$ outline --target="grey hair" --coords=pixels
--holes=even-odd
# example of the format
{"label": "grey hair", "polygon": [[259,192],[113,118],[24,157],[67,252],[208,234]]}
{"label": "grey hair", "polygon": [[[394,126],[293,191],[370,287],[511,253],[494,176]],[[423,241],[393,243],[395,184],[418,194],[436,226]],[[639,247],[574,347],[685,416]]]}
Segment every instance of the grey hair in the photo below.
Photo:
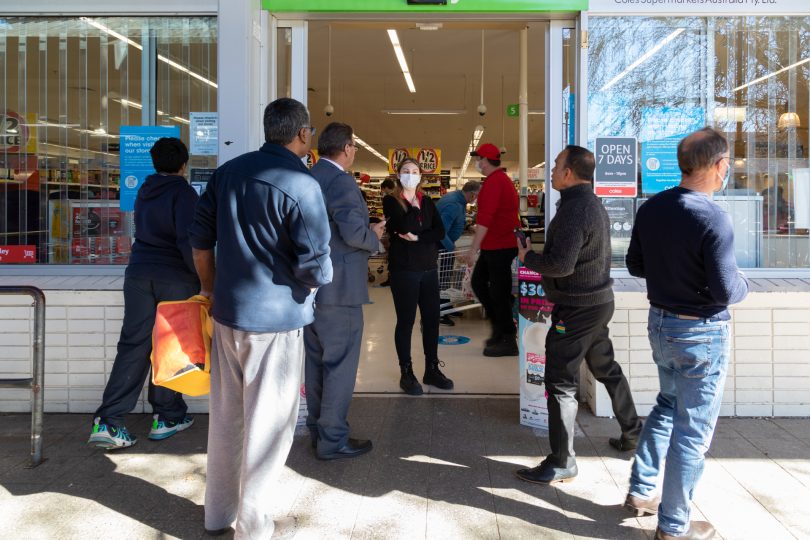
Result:
{"label": "grey hair", "polygon": [[481,183],[477,181],[472,180],[468,181],[463,185],[462,190],[465,193],[478,193],[481,188]]}
{"label": "grey hair", "polygon": [[310,118],[307,108],[299,101],[289,98],[280,98],[267,105],[264,112],[263,122],[266,142],[285,146],[292,142],[302,128],[309,127]]}

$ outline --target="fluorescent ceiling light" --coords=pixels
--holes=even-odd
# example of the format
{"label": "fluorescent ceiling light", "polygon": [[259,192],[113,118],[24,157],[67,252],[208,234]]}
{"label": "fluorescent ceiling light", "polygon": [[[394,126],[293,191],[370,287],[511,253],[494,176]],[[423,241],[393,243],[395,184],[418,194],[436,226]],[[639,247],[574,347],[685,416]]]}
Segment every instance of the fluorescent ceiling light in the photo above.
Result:
{"label": "fluorescent ceiling light", "polygon": [[[128,44],[133,47],[139,50],[143,51],[143,46],[121,34],[92,19],[85,17],[80,17],[80,20],[117,39]],[[210,80],[180,64],[158,53],[157,58],[158,60],[167,64],[172,67],[189,75],[214,88],[218,88],[218,84]]]}
{"label": "fluorescent ceiling light", "polygon": [[355,135],[354,138],[355,142],[360,145],[368,151],[383,161],[387,164],[388,163],[388,159],[369,145],[364,141]]}
{"label": "fluorescent ceiling light", "polygon": [[631,64],[600,89],[600,92],[607,90],[633,70],[658,52],[662,48],[674,39],[684,31],[684,28],[678,28]]}
{"label": "fluorescent ceiling light", "polygon": [[64,128],[62,129],[79,127],[81,124],[71,124],[55,123],[44,120],[41,120],[36,123],[32,123],[20,124],[28,127],[45,127]]}
{"label": "fluorescent ceiling light", "polygon": [[435,31],[440,29],[443,27],[443,23],[416,23],[416,27],[421,30],[428,31]]}
{"label": "fluorescent ceiling light", "polygon": [[528,113],[530,115],[545,115],[545,111],[539,110],[529,110]]}
{"label": "fluorescent ceiling light", "polygon": [[401,44],[400,44],[397,32],[395,29],[388,29],[387,31],[402,72],[405,78],[408,88],[411,93],[415,93],[415,87],[406,61]]}
{"label": "fluorescent ceiling light", "polygon": [[544,161],[538,164],[531,168],[540,168],[545,166],[546,162]]}
{"label": "fluorescent ceiling light", "polygon": [[467,113],[467,109],[444,109],[422,110],[398,109],[383,109],[382,112],[391,115],[462,115]]}
{"label": "fluorescent ceiling light", "polygon": [[[113,100],[120,103],[125,106],[135,108],[141,110],[142,108],[142,104],[132,101],[125,99],[119,99],[113,98]],[[156,110],[157,114],[163,116],[168,116],[171,120],[188,125],[190,124],[190,120],[177,116],[171,116],[160,110]]]}
{"label": "fluorescent ceiling light", "polygon": [[465,158],[459,173],[458,179],[462,179],[464,176],[471,160],[471,156],[470,153],[476,150],[483,135],[484,131],[484,127],[479,125],[475,128],[471,142],[469,147],[466,153]]}
{"label": "fluorescent ceiling light", "polygon": [[794,68],[804,64],[810,62],[810,57],[809,57],[802,60],[783,68],[779,70],[758,78],[740,86],[733,89],[734,93],[735,92],[739,91],[749,86],[756,84],[774,76],[778,75],[786,71]]}

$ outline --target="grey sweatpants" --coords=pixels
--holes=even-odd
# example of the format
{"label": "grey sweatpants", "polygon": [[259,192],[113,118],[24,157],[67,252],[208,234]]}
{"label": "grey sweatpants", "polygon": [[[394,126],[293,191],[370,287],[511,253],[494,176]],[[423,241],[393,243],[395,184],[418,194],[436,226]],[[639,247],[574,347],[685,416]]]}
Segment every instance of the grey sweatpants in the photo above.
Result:
{"label": "grey sweatpants", "polygon": [[259,333],[239,331],[215,322],[212,350],[210,408],[207,473],[205,503],[205,528],[211,530],[229,527],[236,520],[234,539],[270,538],[273,532],[272,502],[275,483],[284,465],[292,444],[299,403],[299,391],[304,353],[302,328],[282,333]]}

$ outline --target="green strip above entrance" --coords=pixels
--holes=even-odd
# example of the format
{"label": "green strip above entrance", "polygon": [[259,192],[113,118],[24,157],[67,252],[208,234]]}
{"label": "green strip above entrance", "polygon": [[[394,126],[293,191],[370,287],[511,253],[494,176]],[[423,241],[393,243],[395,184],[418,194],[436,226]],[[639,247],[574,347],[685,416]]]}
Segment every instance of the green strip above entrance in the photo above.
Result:
{"label": "green strip above entrance", "polygon": [[567,12],[584,11],[588,9],[589,0],[447,0],[447,5],[409,5],[406,0],[262,0],[263,9],[273,12],[294,12],[298,13],[311,12],[366,12],[427,13],[508,13]]}

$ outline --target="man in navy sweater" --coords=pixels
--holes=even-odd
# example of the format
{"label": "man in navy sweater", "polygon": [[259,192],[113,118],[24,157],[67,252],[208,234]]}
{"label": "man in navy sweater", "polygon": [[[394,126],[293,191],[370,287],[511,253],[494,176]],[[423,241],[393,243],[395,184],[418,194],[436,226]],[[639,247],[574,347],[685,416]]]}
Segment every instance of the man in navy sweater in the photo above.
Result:
{"label": "man in navy sweater", "polygon": [[[703,470],[704,456],[710,445],[719,412],[730,352],[730,316],[727,307],[744,299],[748,291],[748,283],[737,267],[734,252],[733,227],[730,216],[712,201],[712,194],[726,188],[730,167],[729,146],[723,135],[709,127],[687,136],[678,146],[678,163],[682,173],[681,185],[653,196],[638,211],[626,260],[628,270],[633,276],[646,278],[650,304],[648,330],[654,361],[658,367],[661,391],[642,432],[632,469],[629,491],[625,505],[638,515],[659,513],[655,539],[706,539],[714,537],[714,528],[706,521],[690,521],[690,505],[695,488]],[[661,496],[655,495],[659,473],[665,459],[666,464]]]}
{"label": "man in navy sweater", "polygon": [[[176,138],[160,138],[149,151],[157,174],[149,176],[138,191],[134,207],[135,237],[123,287],[125,311],[115,362],[103,395],[103,402],[96,412],[93,428],[88,443],[104,449],[124,448],[136,444],[137,438],[129,433],[123,422],[124,415],[134,408],[150,370],[151,340],[158,302],[184,300],[196,294],[200,287],[194,267],[187,231],[192,220],[198,196],[183,176],[189,155],[184,143]],[[154,440],[165,439],[191,426],[193,419],[186,414],[187,408],[181,394],[167,388],[154,386],[150,379],[148,398],[155,414],[149,437]]]}
{"label": "man in navy sweater", "polygon": [[309,152],[314,131],[306,107],[295,99],[281,98],[269,104],[264,111],[265,144],[259,149],[231,160],[217,168],[198,204],[189,233],[202,294],[213,300],[214,332],[211,359],[211,385],[205,511],[205,527],[209,534],[222,534],[236,521],[235,539],[268,538],[295,531],[296,524],[292,517],[273,522],[271,498],[278,489],[275,483],[289,454],[298,413],[300,384],[304,358],[303,328],[314,320],[313,303],[317,289],[333,280],[329,246],[330,229],[321,189],[301,160]]}

